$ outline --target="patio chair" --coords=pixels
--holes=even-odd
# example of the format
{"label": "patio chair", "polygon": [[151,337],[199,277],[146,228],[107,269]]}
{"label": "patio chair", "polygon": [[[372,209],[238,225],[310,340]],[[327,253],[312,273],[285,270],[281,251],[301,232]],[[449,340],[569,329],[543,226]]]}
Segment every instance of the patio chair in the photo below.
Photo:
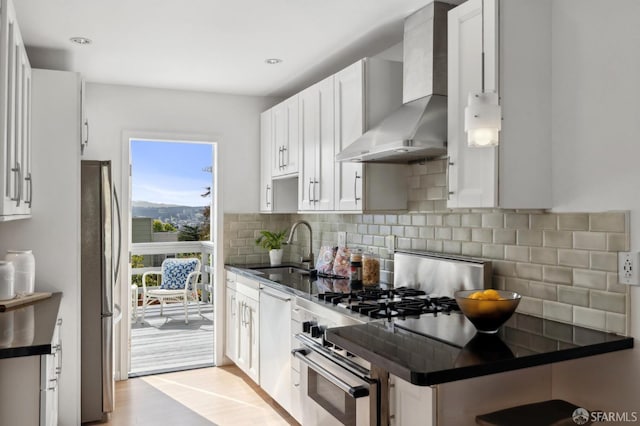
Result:
{"label": "patio chair", "polygon": [[[163,315],[163,310],[165,302],[182,302],[184,306],[185,324],[188,324],[188,303],[193,300],[197,302],[198,312],[200,316],[200,306],[197,291],[197,286],[198,280],[201,274],[200,269],[200,261],[196,258],[170,258],[163,261],[161,267],[161,271],[153,271],[145,272],[142,277],[143,293],[143,304],[142,321],[144,322],[146,308],[152,301],[156,300],[160,302],[160,314]],[[149,275],[159,275],[161,279],[161,283],[159,287],[147,287],[146,280]]]}

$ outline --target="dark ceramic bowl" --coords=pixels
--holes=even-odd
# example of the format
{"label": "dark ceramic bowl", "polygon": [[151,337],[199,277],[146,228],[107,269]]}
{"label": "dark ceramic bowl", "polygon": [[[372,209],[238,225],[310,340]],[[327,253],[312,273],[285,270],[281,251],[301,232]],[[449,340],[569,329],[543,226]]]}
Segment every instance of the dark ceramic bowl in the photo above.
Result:
{"label": "dark ceramic bowl", "polygon": [[521,300],[521,296],[517,293],[509,291],[497,290],[463,290],[455,292],[455,298],[462,312],[473,324],[479,333],[496,333],[500,327],[511,317]]}

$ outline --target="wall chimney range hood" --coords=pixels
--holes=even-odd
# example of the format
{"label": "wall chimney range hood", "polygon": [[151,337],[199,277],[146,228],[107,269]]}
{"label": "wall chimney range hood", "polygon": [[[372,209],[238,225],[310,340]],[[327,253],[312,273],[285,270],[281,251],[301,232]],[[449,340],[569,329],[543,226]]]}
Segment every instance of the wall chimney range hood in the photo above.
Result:
{"label": "wall chimney range hood", "polygon": [[403,163],[446,154],[447,123],[447,12],[454,6],[446,3],[433,2],[407,17],[404,24],[403,55],[403,105],[389,116],[373,127],[335,156],[337,161],[395,163]]}

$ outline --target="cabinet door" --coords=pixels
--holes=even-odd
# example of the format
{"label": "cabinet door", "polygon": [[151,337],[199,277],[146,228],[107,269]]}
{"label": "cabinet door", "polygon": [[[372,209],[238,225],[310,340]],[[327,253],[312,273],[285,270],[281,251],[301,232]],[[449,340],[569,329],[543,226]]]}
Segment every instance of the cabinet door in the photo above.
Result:
{"label": "cabinet door", "polygon": [[[335,132],[334,142],[335,152],[340,152],[363,134],[365,126],[364,119],[364,68],[362,60],[354,64],[336,74],[334,78]],[[337,162],[335,166],[335,210],[342,211],[356,211],[363,210],[363,168],[362,164],[346,162]]]}
{"label": "cabinet door", "polygon": [[330,77],[304,90],[299,97],[300,146],[299,197],[299,210],[333,210],[334,200],[334,106],[333,77]]}
{"label": "cabinet door", "polygon": [[315,210],[315,187],[317,179],[316,172],[319,136],[319,97],[316,85],[306,89],[299,94],[300,146],[299,144],[300,160],[300,166],[298,184],[298,210],[305,211]]}
{"label": "cabinet door", "polygon": [[260,157],[261,161],[260,168],[260,212],[272,212],[273,208],[273,189],[271,176],[272,170],[272,165],[271,158],[273,146],[272,145],[272,110],[267,110],[260,115]]}
{"label": "cabinet door", "polygon": [[249,363],[248,359],[249,355],[249,343],[250,339],[249,330],[249,319],[247,310],[246,297],[236,292],[236,301],[238,320],[237,336],[236,365],[247,373],[247,367]]}
{"label": "cabinet door", "polygon": [[3,192],[0,205],[0,215],[6,216],[30,214],[31,187],[30,175],[31,97],[31,70],[17,22],[13,4],[9,1],[3,1],[0,10],[0,132],[1,169],[0,186]]}
{"label": "cabinet door", "polygon": [[433,409],[435,393],[431,387],[425,386],[417,386],[391,375],[389,381],[390,387],[390,424],[393,426],[431,426],[436,424],[434,417],[435,410]]}
{"label": "cabinet door", "polygon": [[298,172],[298,153],[299,135],[298,112],[298,95],[295,95],[272,108],[273,141],[272,144],[272,177],[279,177]]}
{"label": "cabinet door", "polygon": [[246,301],[247,311],[248,343],[246,347],[248,350],[247,358],[248,363],[246,372],[255,382],[259,384],[259,353],[260,347],[259,340],[260,336],[259,319],[259,302],[248,297]]}
{"label": "cabinet door", "polygon": [[449,158],[449,208],[472,207],[496,207],[498,203],[498,147],[478,148],[469,148],[467,144],[467,135],[464,129],[464,111],[468,101],[469,93],[480,92],[482,88],[483,66],[483,51],[484,53],[484,91],[497,91],[498,84],[497,53],[497,7],[495,0],[470,0],[448,12],[448,152]]}
{"label": "cabinet door", "polygon": [[33,195],[32,190],[33,187],[31,169],[31,67],[23,45],[19,52],[20,58],[19,63],[20,73],[19,114],[20,118],[19,123],[20,128],[18,146],[19,144],[20,159],[22,179],[21,183],[22,187],[20,190],[21,198],[19,209],[19,214],[30,214]]}
{"label": "cabinet door", "polygon": [[234,362],[237,362],[237,345],[239,321],[238,320],[238,309],[235,290],[228,286],[226,288],[226,302],[225,306],[226,312],[225,318],[226,322],[225,329],[225,355]]}

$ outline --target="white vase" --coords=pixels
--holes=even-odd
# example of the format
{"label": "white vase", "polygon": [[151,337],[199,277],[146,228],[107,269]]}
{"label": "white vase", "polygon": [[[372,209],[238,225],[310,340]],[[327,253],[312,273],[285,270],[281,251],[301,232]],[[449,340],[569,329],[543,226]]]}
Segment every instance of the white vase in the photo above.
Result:
{"label": "white vase", "polygon": [[20,296],[28,295],[33,293],[35,288],[35,260],[31,250],[8,250],[4,260],[12,262],[15,270],[14,289],[17,295]]}
{"label": "white vase", "polygon": [[14,275],[14,267],[12,262],[6,261],[0,261],[0,300],[9,300],[15,298]]}
{"label": "white vase", "polygon": [[273,249],[269,251],[270,260],[270,264],[273,266],[281,265],[282,261],[283,253],[283,249]]}

